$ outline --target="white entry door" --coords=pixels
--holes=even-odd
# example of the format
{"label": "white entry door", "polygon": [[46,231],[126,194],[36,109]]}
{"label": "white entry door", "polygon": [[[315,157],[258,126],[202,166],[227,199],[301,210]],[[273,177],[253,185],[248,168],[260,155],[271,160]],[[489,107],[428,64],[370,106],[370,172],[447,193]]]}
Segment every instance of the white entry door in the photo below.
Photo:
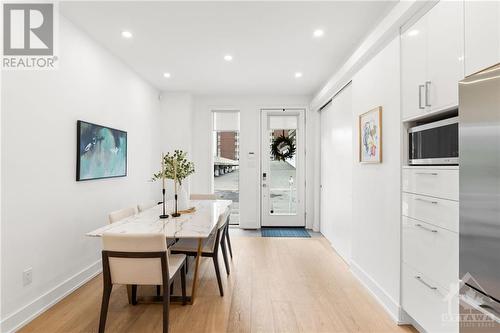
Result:
{"label": "white entry door", "polygon": [[[304,198],[305,180],[305,170],[304,151],[305,146],[304,125],[304,109],[263,109],[261,115],[261,192],[261,226],[305,227],[305,202]],[[280,153],[275,155],[271,152],[274,144],[274,151]],[[295,150],[290,156],[286,156],[291,150]]]}

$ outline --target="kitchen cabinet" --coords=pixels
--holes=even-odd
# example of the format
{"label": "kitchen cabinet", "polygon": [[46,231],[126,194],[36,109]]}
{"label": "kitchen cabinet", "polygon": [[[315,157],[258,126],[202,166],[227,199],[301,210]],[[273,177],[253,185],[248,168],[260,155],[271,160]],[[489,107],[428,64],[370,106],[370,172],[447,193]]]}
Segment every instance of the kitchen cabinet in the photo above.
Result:
{"label": "kitchen cabinet", "polygon": [[446,109],[458,105],[458,82],[464,78],[463,57],[464,50],[463,43],[463,1],[440,1],[428,14],[428,53],[427,62],[428,66],[427,70],[426,105],[430,112]]}
{"label": "kitchen cabinet", "polygon": [[459,256],[459,238],[458,234],[459,218],[459,168],[455,166],[407,166],[403,168],[402,181],[402,302],[404,311],[427,332],[447,332],[458,333],[458,322],[453,320],[458,312],[458,294],[454,288],[458,284]]}
{"label": "kitchen cabinet", "polygon": [[447,289],[439,285],[433,280],[425,276],[417,270],[403,262],[402,267],[402,274],[403,292],[402,303],[405,311],[412,315],[419,325],[424,328],[425,332],[436,333],[458,333],[459,329],[457,320],[459,303],[457,292],[451,292]]}
{"label": "kitchen cabinet", "polygon": [[458,82],[464,77],[463,50],[463,2],[459,1],[448,2],[440,1],[414,24],[406,29],[401,38],[402,84],[402,114],[404,120],[415,118],[429,113],[452,108],[458,105]]}
{"label": "kitchen cabinet", "polygon": [[483,69],[494,65],[500,62],[500,2],[496,1],[465,1],[464,9],[465,13],[465,75],[470,75]]}
{"label": "kitchen cabinet", "polygon": [[408,118],[419,115],[425,107],[422,98],[424,83],[426,79],[425,75],[427,68],[424,59],[426,58],[427,30],[427,17],[423,17],[409,29],[406,33],[401,36],[401,54],[402,60],[401,64],[402,72],[402,84],[403,106],[404,118]]}

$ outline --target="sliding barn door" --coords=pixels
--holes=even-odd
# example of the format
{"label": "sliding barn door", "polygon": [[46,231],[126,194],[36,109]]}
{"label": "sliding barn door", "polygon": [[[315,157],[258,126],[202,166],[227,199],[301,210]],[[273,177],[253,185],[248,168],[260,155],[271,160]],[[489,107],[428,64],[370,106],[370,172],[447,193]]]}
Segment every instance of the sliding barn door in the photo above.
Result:
{"label": "sliding barn door", "polygon": [[351,102],[351,85],[349,85],[332,100],[321,112],[321,205],[320,228],[321,232],[330,242],[336,251],[348,262],[350,261],[351,251],[352,207],[352,177],[353,155],[352,128],[353,124]]}

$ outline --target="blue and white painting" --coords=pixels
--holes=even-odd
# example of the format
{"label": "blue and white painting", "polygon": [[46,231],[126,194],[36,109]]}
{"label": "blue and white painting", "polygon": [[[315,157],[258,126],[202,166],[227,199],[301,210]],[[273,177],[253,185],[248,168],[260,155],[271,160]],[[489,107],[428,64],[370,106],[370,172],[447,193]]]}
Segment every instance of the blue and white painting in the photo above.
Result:
{"label": "blue and white painting", "polygon": [[82,121],[78,121],[77,127],[78,131],[77,181],[94,179],[126,176],[127,170],[127,132]]}

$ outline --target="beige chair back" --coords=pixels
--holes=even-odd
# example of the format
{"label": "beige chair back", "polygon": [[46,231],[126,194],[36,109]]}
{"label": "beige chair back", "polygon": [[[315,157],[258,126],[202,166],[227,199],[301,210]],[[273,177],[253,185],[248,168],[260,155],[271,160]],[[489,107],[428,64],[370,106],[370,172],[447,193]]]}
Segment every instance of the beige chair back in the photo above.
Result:
{"label": "beige chair back", "polygon": [[148,202],[140,204],[138,204],[137,209],[138,207],[138,212],[142,212],[148,209],[155,207],[158,204],[154,201],[148,201]]}
{"label": "beige chair back", "polygon": [[[112,284],[163,285],[161,262],[159,258],[135,259],[137,258],[116,258],[111,257],[109,260],[111,279]],[[103,250],[121,252],[167,252],[166,238],[161,234],[124,234],[104,233],[102,237],[103,246]],[[167,268],[168,266],[168,254],[167,257]]]}
{"label": "beige chair back", "polygon": [[190,196],[190,200],[217,200],[217,198],[216,194],[191,194]]}
{"label": "beige chair back", "polygon": [[137,212],[137,208],[135,207],[129,207],[124,209],[123,209],[112,212],[108,215],[109,223],[113,223],[128,217],[135,215]]}

